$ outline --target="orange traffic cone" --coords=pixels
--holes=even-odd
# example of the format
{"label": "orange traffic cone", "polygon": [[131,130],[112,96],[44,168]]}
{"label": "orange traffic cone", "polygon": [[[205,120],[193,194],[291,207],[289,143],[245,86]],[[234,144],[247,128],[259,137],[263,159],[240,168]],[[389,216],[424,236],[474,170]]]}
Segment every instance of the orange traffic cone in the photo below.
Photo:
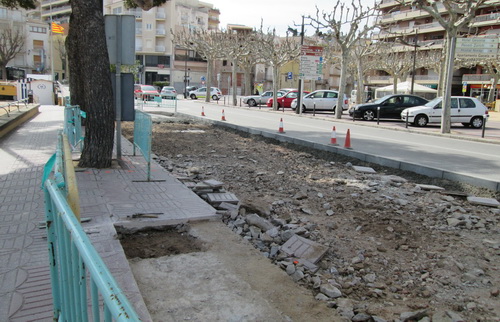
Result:
{"label": "orange traffic cone", "polygon": [[279,133],[285,133],[283,124],[283,120],[281,117],[279,125]]}
{"label": "orange traffic cone", "polygon": [[201,116],[206,116],[204,112],[204,106],[202,106],[202,109]]}
{"label": "orange traffic cone", "polygon": [[350,136],[350,129],[348,129],[347,132],[345,141],[344,148],[349,149],[351,149]]}
{"label": "orange traffic cone", "polygon": [[227,121],[226,120],[224,112],[224,108],[222,111],[222,116],[221,120],[223,121]]}
{"label": "orange traffic cone", "polygon": [[331,135],[331,139],[330,144],[334,145],[338,145],[337,142],[336,133],[336,129],[334,125],[333,128]]}

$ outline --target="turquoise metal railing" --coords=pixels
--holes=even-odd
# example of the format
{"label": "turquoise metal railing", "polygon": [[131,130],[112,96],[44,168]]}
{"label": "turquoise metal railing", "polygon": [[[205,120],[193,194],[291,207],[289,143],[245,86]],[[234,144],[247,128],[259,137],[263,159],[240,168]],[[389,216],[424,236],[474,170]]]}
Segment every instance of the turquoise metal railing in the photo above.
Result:
{"label": "turquoise metal railing", "polygon": [[135,112],[134,132],[134,136],[133,155],[136,156],[136,147],[140,150],[145,159],[147,163],[147,180],[150,181],[151,179],[151,152],[152,130],[152,120],[150,115],[141,111],[137,110]]}
{"label": "turquoise metal railing", "polygon": [[[84,137],[82,133],[82,118],[86,118],[86,113],[82,111],[78,105],[74,105],[66,104],[65,108],[64,119],[64,132],[68,137],[69,142],[71,146],[75,149],[79,149],[81,152],[83,148],[83,141]],[[69,98],[67,100],[69,103]]]}
{"label": "turquoise metal railing", "polygon": [[[82,228],[76,215],[68,202],[68,196],[71,190],[65,177],[65,173],[69,169],[73,171],[72,167],[65,164],[67,159],[63,155],[70,148],[60,133],[55,157],[51,158],[47,164],[44,173],[47,236],[48,242],[53,301],[53,321],[141,321],[114,279]],[[49,177],[48,172],[53,168],[54,174]]]}

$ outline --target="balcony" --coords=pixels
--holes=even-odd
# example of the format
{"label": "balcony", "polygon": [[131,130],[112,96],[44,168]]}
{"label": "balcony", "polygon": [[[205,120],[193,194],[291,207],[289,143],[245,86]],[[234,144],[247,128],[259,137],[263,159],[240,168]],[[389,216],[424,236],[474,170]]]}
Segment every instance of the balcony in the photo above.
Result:
{"label": "balcony", "polygon": [[155,51],[158,52],[162,52],[164,53],[166,49],[165,46],[155,46]]}
{"label": "balcony", "polygon": [[142,35],[142,28],[135,28],[135,34],[138,35]]}
{"label": "balcony", "polygon": [[134,15],[136,19],[142,19],[142,10],[134,10],[130,9],[130,10],[125,11],[125,14],[130,15]]}
{"label": "balcony", "polygon": [[[412,20],[419,18],[429,17],[431,15],[427,11],[418,9],[407,9],[409,10],[397,11],[386,14],[379,18],[379,23],[386,24],[393,23],[397,21]],[[446,13],[447,9],[441,3],[437,3],[438,13]],[[452,6],[455,12],[459,12],[463,11],[458,8],[458,6]]]}
{"label": "balcony", "polygon": [[157,12],[156,15],[156,19],[158,20],[162,20],[166,19],[166,14],[163,12]]}
{"label": "balcony", "polygon": [[500,13],[490,13],[492,14],[481,15],[472,20],[470,24],[471,27],[480,27],[500,24]]}
{"label": "balcony", "polygon": [[136,53],[137,52],[141,52],[142,50],[142,45],[136,45],[135,48]]}
{"label": "balcony", "polygon": [[462,81],[470,83],[491,83],[491,75],[485,74],[465,74],[463,75],[462,76]]}
{"label": "balcony", "polygon": [[156,29],[156,36],[165,36],[166,34],[166,30],[164,29]]}

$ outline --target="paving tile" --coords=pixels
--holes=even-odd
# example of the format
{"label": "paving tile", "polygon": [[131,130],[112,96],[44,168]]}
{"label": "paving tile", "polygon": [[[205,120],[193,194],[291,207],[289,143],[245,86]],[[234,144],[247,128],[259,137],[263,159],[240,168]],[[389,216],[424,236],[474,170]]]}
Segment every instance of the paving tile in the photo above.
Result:
{"label": "paving tile", "polygon": [[314,264],[316,264],[325,254],[328,250],[328,248],[315,242],[305,238],[295,235],[294,235],[281,247],[282,251],[286,252],[290,256],[304,259]]}

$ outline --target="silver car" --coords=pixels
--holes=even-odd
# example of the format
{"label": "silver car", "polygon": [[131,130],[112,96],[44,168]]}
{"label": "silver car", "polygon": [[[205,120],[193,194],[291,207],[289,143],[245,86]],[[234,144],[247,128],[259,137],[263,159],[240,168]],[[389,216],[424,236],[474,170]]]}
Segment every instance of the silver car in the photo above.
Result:
{"label": "silver car", "polygon": [[164,86],[161,90],[161,92],[160,93],[162,98],[171,99],[176,99],[177,95],[175,88],[170,86]]}
{"label": "silver car", "polygon": [[[242,100],[244,104],[248,104],[248,106],[253,107],[251,106],[263,105],[267,104],[268,100],[273,97],[273,91],[267,91],[260,95],[255,95],[243,97],[243,100]],[[277,91],[277,96],[280,97],[282,96],[284,92],[282,91]]]}
{"label": "silver car", "polygon": [[[318,90],[304,96],[302,103],[302,112],[306,112],[307,110],[328,111],[335,112],[338,100],[338,92],[333,90]],[[348,99],[344,94],[344,102],[343,109],[346,110],[347,109]],[[291,104],[291,108],[295,111],[297,104],[297,98]]]}

